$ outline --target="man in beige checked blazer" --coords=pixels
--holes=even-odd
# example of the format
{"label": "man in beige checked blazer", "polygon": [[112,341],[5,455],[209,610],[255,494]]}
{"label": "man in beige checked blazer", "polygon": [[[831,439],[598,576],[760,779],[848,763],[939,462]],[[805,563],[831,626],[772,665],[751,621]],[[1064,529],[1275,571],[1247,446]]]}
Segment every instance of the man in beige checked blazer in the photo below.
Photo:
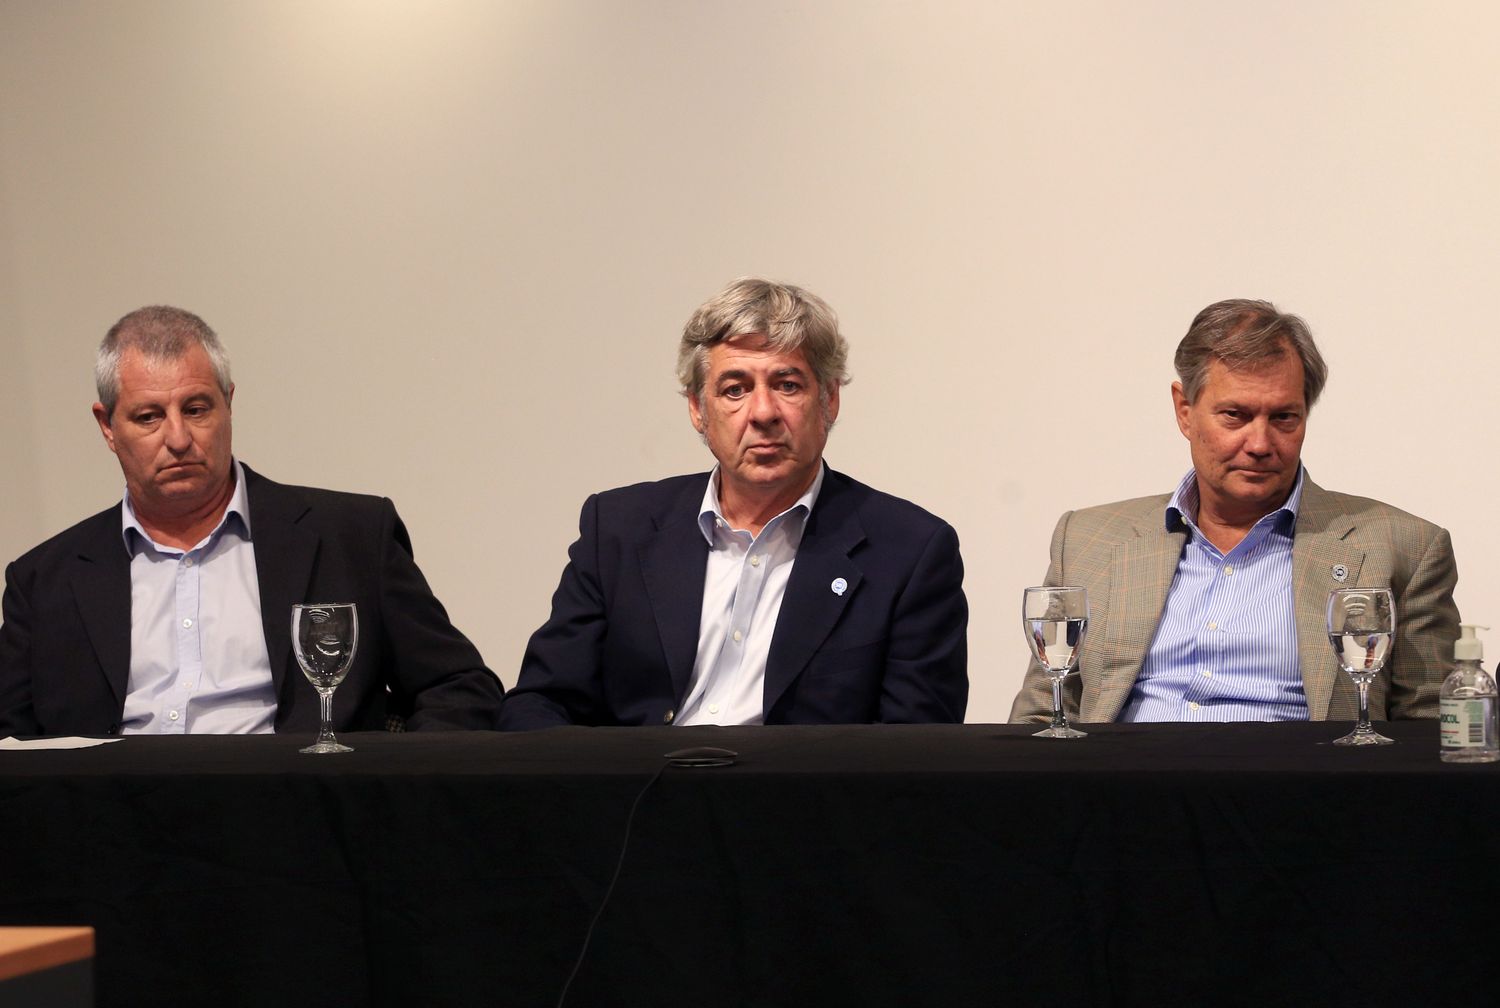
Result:
{"label": "man in beige checked blazer", "polygon": [[[1324,490],[1307,477],[1299,461],[1307,414],[1326,381],[1327,369],[1303,321],[1259,300],[1219,301],[1200,312],[1178,348],[1172,393],[1179,426],[1190,443],[1193,467],[1176,492],[1064,513],[1053,535],[1045,584],[1087,587],[1090,621],[1076,674],[1064,680],[1064,712],[1083,723],[1122,720],[1353,720],[1357,714],[1357,690],[1336,664],[1325,625],[1328,592],[1335,587],[1390,587],[1397,602],[1398,635],[1385,669],[1370,687],[1370,715],[1377,719],[1436,717],[1437,695],[1459,628],[1452,594],[1458,574],[1447,531],[1379,501]],[[1034,660],[1012,710],[1011,721],[1046,722],[1052,710],[1051,684]]]}

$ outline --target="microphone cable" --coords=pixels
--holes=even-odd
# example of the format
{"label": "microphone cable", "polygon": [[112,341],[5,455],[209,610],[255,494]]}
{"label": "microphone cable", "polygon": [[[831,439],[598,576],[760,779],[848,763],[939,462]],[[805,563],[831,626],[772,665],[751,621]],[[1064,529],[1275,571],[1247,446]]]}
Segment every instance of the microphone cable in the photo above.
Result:
{"label": "microphone cable", "polygon": [[643,799],[660,778],[668,766],[673,765],[672,759],[666,759],[636,795],[628,813],[618,857],[612,874],[597,908],[586,930],[581,948],[556,1002],[557,1008],[562,1008],[571,986],[579,972],[586,956],[594,933],[619,879],[626,859],[634,820]]}

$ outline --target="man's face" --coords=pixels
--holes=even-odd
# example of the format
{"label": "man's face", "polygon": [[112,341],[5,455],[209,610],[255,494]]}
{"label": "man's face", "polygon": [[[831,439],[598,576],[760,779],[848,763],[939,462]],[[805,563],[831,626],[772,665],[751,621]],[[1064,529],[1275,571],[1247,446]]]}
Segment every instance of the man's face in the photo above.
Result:
{"label": "man's face", "polygon": [[800,493],[811,484],[839,406],[839,387],[828,389],[826,412],[811,368],[801,350],[784,355],[768,349],[763,335],[747,335],[718,343],[710,348],[702,394],[688,397],[692,426],[705,436],[729,490],[753,496],[788,491]]}
{"label": "man's face", "polygon": [[187,515],[222,495],[231,477],[231,401],[222,393],[209,358],[201,346],[195,345],[177,360],[156,360],[127,347],[119,365],[119,396],[112,416],[106,415],[102,404],[95,403],[93,411],[109,449],[118,457],[135,510],[145,518]]}
{"label": "man's face", "polygon": [[1288,345],[1283,356],[1256,367],[1232,370],[1216,359],[1210,362],[1206,380],[1195,403],[1187,403],[1180,383],[1173,383],[1173,396],[1179,428],[1189,441],[1200,494],[1200,504],[1224,519],[1255,520],[1280,506],[1288,497],[1297,477],[1306,420],[1303,367],[1297,353]]}

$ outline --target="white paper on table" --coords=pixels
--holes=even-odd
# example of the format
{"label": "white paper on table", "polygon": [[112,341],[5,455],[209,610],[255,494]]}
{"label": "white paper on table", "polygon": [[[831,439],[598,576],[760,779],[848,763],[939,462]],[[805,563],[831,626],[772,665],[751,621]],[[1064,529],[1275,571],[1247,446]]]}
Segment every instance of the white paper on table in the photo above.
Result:
{"label": "white paper on table", "polygon": [[0,750],[38,750],[61,749],[77,749],[91,747],[122,740],[118,737],[106,738],[65,737],[24,741],[11,737],[0,739]]}

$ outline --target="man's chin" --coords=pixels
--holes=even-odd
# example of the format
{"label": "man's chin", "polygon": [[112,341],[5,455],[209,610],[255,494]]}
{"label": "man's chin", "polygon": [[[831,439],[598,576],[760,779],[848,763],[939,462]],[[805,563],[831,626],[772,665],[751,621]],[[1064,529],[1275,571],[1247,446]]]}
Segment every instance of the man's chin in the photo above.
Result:
{"label": "man's chin", "polygon": [[749,485],[768,486],[786,481],[795,474],[796,466],[789,460],[783,458],[761,463],[750,460],[735,468],[735,478],[742,483]]}
{"label": "man's chin", "polygon": [[215,488],[207,471],[201,468],[193,469],[174,470],[157,476],[152,489],[155,497],[165,503],[181,504],[200,498],[205,500],[215,495]]}
{"label": "man's chin", "polygon": [[1291,485],[1284,482],[1279,474],[1261,479],[1242,476],[1234,481],[1237,497],[1246,503],[1279,503],[1287,497],[1291,489]]}
{"label": "man's chin", "polygon": [[188,496],[202,491],[207,484],[206,476],[200,472],[175,472],[158,477],[155,483],[156,493],[164,497]]}

